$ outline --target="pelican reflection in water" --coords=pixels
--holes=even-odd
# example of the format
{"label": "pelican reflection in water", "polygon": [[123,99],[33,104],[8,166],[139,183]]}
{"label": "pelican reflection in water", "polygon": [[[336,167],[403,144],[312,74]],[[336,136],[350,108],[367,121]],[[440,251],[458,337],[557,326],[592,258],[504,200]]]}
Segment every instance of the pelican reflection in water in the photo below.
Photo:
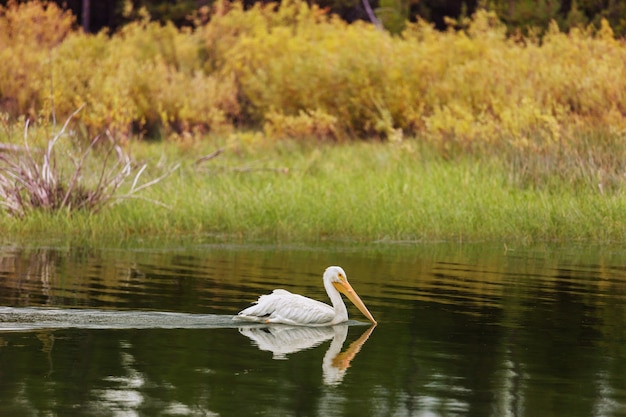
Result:
{"label": "pelican reflection in water", "polygon": [[276,289],[270,294],[260,296],[255,304],[241,311],[235,318],[236,320],[266,323],[277,323],[304,326],[329,326],[348,321],[347,310],[340,293],[346,295],[355,305],[372,323],[376,324],[376,321],[347,279],[345,271],[340,266],[331,266],[326,269],[323,276],[323,283],[326,291],[332,303],[332,307],[324,303],[281,289]]}
{"label": "pelican reflection in water", "polygon": [[322,361],[323,379],[325,385],[336,385],[341,383],[346,372],[350,366],[351,362],[372,333],[375,325],[370,326],[364,333],[343,352],[341,350],[348,334],[348,324],[320,327],[287,326],[283,325],[260,327],[243,327],[239,329],[240,333],[248,337],[257,345],[260,350],[273,352],[273,359],[287,359],[286,355],[306,349],[313,348],[328,340],[333,339]]}

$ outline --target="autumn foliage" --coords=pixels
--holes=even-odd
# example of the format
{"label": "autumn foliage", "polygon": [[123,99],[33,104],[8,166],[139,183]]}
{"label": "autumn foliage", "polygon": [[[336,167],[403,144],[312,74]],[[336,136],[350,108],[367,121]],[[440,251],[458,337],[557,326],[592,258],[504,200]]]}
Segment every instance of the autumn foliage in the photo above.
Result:
{"label": "autumn foliage", "polygon": [[39,120],[62,119],[84,104],[78,119],[91,135],[106,130],[122,135],[159,133],[169,138],[208,132],[226,132],[234,128],[261,128],[270,136],[345,138],[374,136],[392,139],[414,136],[445,145],[480,146],[503,142],[524,149],[542,143],[561,143],[581,131],[600,130],[611,134],[626,135],[626,44],[616,38],[606,21],[599,28],[574,29],[564,34],[554,23],[543,36],[507,36],[505,27],[491,12],[477,11],[464,30],[438,31],[424,22],[410,23],[400,35],[393,35],[362,22],[349,24],[316,8],[295,0],[276,5],[257,5],[246,11],[240,3],[218,3],[212,8],[199,11],[195,28],[182,29],[145,20],[132,23],[115,33],[86,34],[76,28],[74,17],[51,3],[11,3],[0,11],[0,109],[12,118],[23,116]]}

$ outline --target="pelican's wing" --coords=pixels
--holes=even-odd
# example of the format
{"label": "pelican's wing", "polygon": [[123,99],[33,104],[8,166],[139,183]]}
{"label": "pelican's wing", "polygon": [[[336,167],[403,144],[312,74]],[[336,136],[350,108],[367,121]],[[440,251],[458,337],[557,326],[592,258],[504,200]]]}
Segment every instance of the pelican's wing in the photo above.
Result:
{"label": "pelican's wing", "polygon": [[241,311],[236,318],[242,320],[253,321],[267,323],[280,323],[294,325],[326,325],[331,323],[335,315],[334,309],[328,305],[318,301],[296,294],[291,293],[285,290],[278,289],[267,295],[262,295],[254,305]]}

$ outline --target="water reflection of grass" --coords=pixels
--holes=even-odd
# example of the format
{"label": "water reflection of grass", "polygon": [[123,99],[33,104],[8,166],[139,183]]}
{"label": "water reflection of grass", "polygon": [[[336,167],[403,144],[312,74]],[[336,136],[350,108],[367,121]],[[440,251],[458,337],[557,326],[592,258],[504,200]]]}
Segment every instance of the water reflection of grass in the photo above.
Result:
{"label": "water reflection of grass", "polygon": [[[170,210],[142,200],[124,201],[96,215],[86,212],[49,214],[36,212],[22,220],[0,215],[0,227],[12,238],[55,238],[96,242],[108,239],[115,241],[142,238],[173,239],[203,239],[209,236],[225,236],[229,238],[293,241],[350,240],[358,241],[437,240],[587,240],[606,241],[623,239],[626,210],[619,184],[607,190],[598,188],[591,168],[579,166],[570,170],[557,164],[552,167],[531,155],[516,156],[479,154],[443,158],[440,153],[411,141],[396,143],[362,142],[357,143],[303,145],[292,142],[252,145],[233,140],[226,143],[209,143],[184,147],[165,144],[134,144],[130,152],[138,162],[148,162],[151,171],[147,175],[158,176],[174,163],[181,162],[182,168],[157,186],[145,191],[144,197],[166,203]],[[198,158],[223,145],[226,151],[214,159],[196,164]]]}

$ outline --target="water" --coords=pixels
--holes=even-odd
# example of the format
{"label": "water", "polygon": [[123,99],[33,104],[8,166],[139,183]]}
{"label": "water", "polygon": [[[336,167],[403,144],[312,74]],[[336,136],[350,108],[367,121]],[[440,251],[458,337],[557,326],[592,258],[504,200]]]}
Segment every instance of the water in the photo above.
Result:
{"label": "water", "polygon": [[[544,246],[514,248],[502,245],[374,244],[307,247],[210,245],[156,250],[0,247],[0,363],[0,416],[539,416],[626,416],[626,249],[620,247]],[[320,279],[325,266],[343,265],[353,286],[380,324],[371,328],[354,306],[348,307],[353,320],[347,325],[316,329],[281,326],[244,326],[231,320],[233,314],[250,304],[257,296],[280,287],[326,301]]]}

